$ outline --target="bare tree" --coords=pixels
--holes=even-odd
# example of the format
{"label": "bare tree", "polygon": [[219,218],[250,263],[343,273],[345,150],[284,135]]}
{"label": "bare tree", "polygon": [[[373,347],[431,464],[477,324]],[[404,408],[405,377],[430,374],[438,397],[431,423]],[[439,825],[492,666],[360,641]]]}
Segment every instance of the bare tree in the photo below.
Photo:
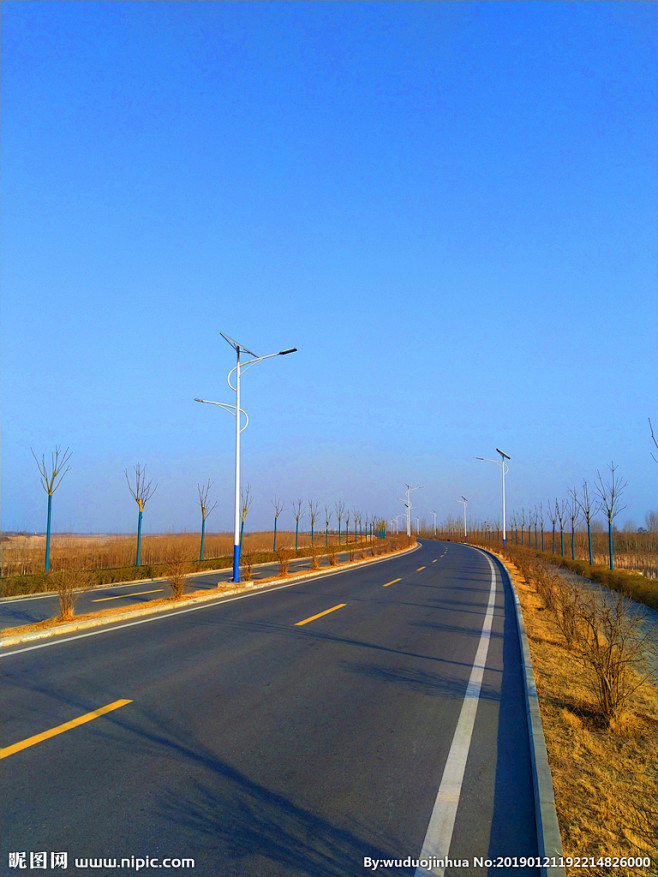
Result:
{"label": "bare tree", "polygon": [[335,508],[338,521],[338,541],[339,547],[341,542],[341,525],[345,512],[345,504],[342,500],[338,500],[335,505]]}
{"label": "bare tree", "polygon": [[617,475],[617,468],[612,461],[610,467],[610,480],[605,484],[599,470],[597,470],[597,483],[595,487],[600,500],[601,509],[605,512],[608,523],[609,547],[610,569],[614,569],[613,544],[613,525],[614,519],[627,505],[620,505],[621,495],[626,487],[626,482]]}
{"label": "bare tree", "polygon": [[42,455],[41,461],[38,460],[33,450],[31,452],[38,467],[41,483],[48,496],[45,565],[45,570],[49,571],[50,556],[52,496],[61,483],[62,479],[69,470],[68,462],[72,456],[68,447],[62,454],[59,444],[51,454],[50,464],[46,463],[45,455]]}
{"label": "bare tree", "polygon": [[291,503],[292,507],[293,515],[296,523],[295,542],[295,552],[299,551],[298,550],[298,542],[299,526],[299,522],[302,516],[303,502],[300,498]]}
{"label": "bare tree", "polygon": [[206,519],[217,506],[217,500],[210,506],[209,494],[212,484],[210,478],[204,486],[197,484],[198,496],[201,511],[202,519],[201,541],[200,548],[200,554],[199,561],[203,560],[204,547],[205,527]]}
{"label": "bare tree", "polygon": [[285,507],[283,502],[276,494],[273,503],[275,512],[274,521],[273,547],[273,551],[276,552],[277,530],[277,524],[278,518],[284,509]]}
{"label": "bare tree", "polygon": [[315,522],[317,517],[319,505],[317,501],[312,500],[308,500],[308,505],[310,521],[311,529],[311,541],[312,547],[314,544],[314,534]]}
{"label": "bare tree", "polygon": [[575,528],[580,506],[579,498],[576,488],[574,487],[568,490],[569,495],[568,508],[568,513],[571,524],[571,547],[572,559],[575,559]]}
{"label": "bare tree", "polygon": [[565,503],[563,500],[560,504],[556,497],[555,506],[556,517],[560,526],[560,534],[561,556],[564,557],[564,525],[567,512]]}
{"label": "bare tree", "polygon": [[593,514],[596,514],[596,507],[592,505],[587,481],[583,481],[583,485],[581,491],[581,497],[577,501],[587,524],[588,536],[588,547],[589,561],[590,567],[593,563],[592,542],[591,534],[592,530],[591,526]]}
{"label": "bare tree", "polygon": [[331,517],[331,511],[328,505],[325,505],[324,509],[325,515],[325,545],[328,546],[328,534]]}
{"label": "bare tree", "polygon": [[158,485],[152,486],[152,481],[147,481],[146,476],[146,466],[142,467],[138,462],[134,467],[134,488],[128,475],[128,469],[124,470],[129,491],[137,503],[139,511],[138,518],[137,550],[136,555],[136,566],[140,566],[141,548],[141,531],[143,510],[145,505],[155,492]]}
{"label": "bare tree", "polygon": [[552,553],[555,554],[555,550],[556,546],[555,543],[556,537],[557,507],[557,499],[555,499],[553,503],[550,499],[548,502],[548,515],[550,520],[552,524]]}
{"label": "bare tree", "polygon": [[524,541],[524,534],[526,522],[526,513],[525,508],[522,508],[519,517],[519,524],[521,531],[521,544],[523,547]]}
{"label": "bare tree", "polygon": [[241,493],[241,524],[240,535],[239,552],[242,553],[243,534],[246,517],[253,503],[253,499],[250,494],[250,485],[247,485],[245,489]]}

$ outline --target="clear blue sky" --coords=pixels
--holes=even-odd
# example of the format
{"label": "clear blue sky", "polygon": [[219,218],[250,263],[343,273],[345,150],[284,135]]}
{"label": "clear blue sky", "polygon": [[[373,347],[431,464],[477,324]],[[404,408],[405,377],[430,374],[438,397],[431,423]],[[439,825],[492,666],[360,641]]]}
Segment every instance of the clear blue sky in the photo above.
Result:
{"label": "clear blue sky", "polygon": [[122,474],[140,461],[159,486],[143,515],[146,533],[200,528],[196,484],[212,478],[219,506],[208,523],[215,530],[232,528],[234,436],[231,416],[192,398],[234,401],[225,379],[235,355],[219,334],[221,330],[260,355],[295,346],[299,353],[256,365],[243,376],[243,403],[252,421],[243,436],[243,476],[255,498],[247,529],[271,528],[275,493],[287,502],[278,526],[291,527],[290,501],[299,497],[389,518],[402,511],[403,482],[424,486],[413,498],[419,518],[460,516],[462,493],[475,520],[499,518],[500,470],[475,456],[495,457],[497,445],[512,456],[507,484],[509,511],[562,497],[614,461],[627,484],[619,526],[657,507],[648,417],[657,425],[656,2],[13,2],[2,2],[2,528],[45,530],[46,501],[33,457],[60,445],[72,449],[71,467],[53,501],[55,531],[132,532],[138,515]]}

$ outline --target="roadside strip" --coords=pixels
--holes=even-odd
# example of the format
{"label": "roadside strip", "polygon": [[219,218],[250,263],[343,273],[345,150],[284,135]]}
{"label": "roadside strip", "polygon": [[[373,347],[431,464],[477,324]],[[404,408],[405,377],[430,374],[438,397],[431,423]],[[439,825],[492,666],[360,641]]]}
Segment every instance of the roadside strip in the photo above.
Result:
{"label": "roadside strip", "polygon": [[5,748],[0,749],[0,759],[7,757],[36,744],[79,726],[126,705],[133,702],[128,699],[123,699],[111,703],[92,712],[87,713],[77,718],[19,742]]}
{"label": "roadside strip", "polygon": [[[119,610],[114,614],[69,622],[35,631],[16,634],[2,634],[0,645],[3,648],[22,644],[35,643],[27,648],[39,648],[58,642],[64,642],[76,637],[64,637],[63,634],[75,634],[81,630],[81,636],[90,636],[121,628],[156,620],[160,617],[191,612],[224,601],[230,601],[249,597],[259,590],[273,590],[291,587],[304,580],[344,573],[368,564],[383,563],[420,548],[423,544],[418,542],[413,546],[390,554],[288,577],[276,579],[264,583],[252,584],[248,589],[236,588],[220,593],[215,592],[178,601],[128,610]],[[52,641],[37,644],[36,641],[45,639]],[[6,652],[2,657],[18,652]],[[103,628],[100,630],[89,630],[92,628]]]}

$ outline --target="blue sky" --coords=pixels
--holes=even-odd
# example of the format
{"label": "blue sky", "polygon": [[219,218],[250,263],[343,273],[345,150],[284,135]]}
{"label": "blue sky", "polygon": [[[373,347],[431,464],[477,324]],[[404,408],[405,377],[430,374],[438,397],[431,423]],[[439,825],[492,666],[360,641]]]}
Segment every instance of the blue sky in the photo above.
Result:
{"label": "blue sky", "polygon": [[615,462],[627,484],[619,526],[656,508],[656,473],[647,419],[657,423],[656,3],[650,2],[83,2],[4,2],[2,6],[2,528],[44,530],[46,500],[32,455],[70,446],[71,467],[53,501],[55,531],[131,532],[137,516],[122,473],[139,461],[160,486],[144,512],[145,532],[194,531],[200,526],[196,484],[211,479],[218,506],[208,524],[219,531],[232,528],[234,437],[231,415],[192,400],[234,401],[225,378],[235,359],[220,330],[260,355],[295,346],[298,353],[257,364],[242,377],[242,400],[251,420],[243,436],[243,478],[254,498],[248,529],[271,528],[275,494],[287,502],[279,526],[292,526],[291,501],[299,497],[390,518],[402,511],[403,482],[424,486],[414,496],[415,516],[459,517],[464,494],[473,519],[499,518],[500,469],[474,459],[504,449],[512,458],[507,484],[509,512],[561,497]]}

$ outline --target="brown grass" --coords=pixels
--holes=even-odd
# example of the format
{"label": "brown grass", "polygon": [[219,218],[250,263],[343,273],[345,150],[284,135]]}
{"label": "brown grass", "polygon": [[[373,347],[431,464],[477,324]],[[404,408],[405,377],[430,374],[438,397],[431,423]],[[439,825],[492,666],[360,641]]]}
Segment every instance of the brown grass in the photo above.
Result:
{"label": "brown grass", "polygon": [[593,693],[583,680],[582,669],[574,654],[565,646],[552,618],[532,579],[529,583],[515,566],[506,560],[519,596],[528,636],[550,766],[552,772],[558,817],[565,856],[611,857],[620,856],[651,856],[653,864],[650,868],[613,869],[604,865],[586,869],[567,868],[567,875],[656,875],[656,802],[658,709],[655,687],[648,682],[639,686],[631,696],[624,712],[609,730],[605,728]]}

